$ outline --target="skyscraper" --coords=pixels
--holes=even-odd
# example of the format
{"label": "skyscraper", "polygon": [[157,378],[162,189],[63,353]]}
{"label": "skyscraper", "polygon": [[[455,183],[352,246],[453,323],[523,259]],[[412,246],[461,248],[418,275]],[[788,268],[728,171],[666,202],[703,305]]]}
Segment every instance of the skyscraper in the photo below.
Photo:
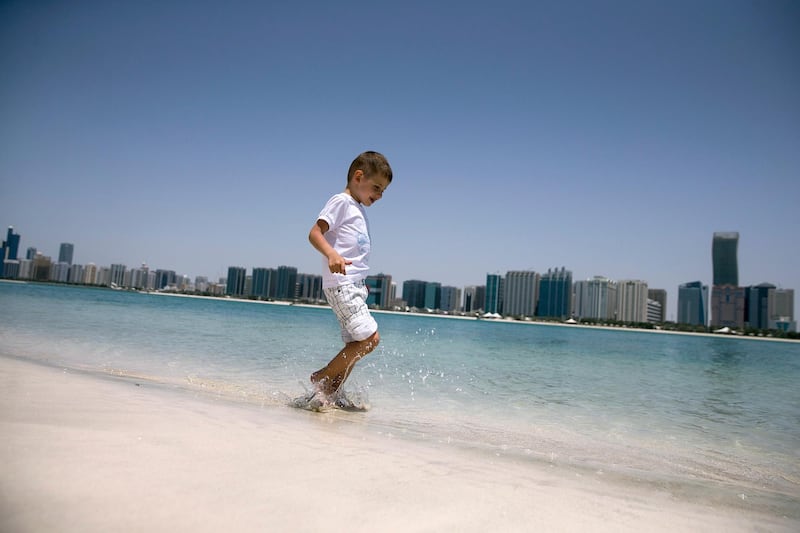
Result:
{"label": "skyscraper", "polygon": [[270,268],[253,268],[252,295],[260,299],[272,299],[276,297],[276,292],[277,270]]}
{"label": "skyscraper", "polygon": [[744,326],[745,300],[745,289],[739,286],[737,249],[739,236],[739,232],[717,232],[713,234],[712,249],[713,279],[711,310],[711,326],[720,326],[734,328],[740,328]]}
{"label": "skyscraper", "polygon": [[407,306],[414,308],[421,309],[425,307],[425,288],[426,282],[419,280],[406,280],[403,284],[403,300],[405,301]]}
{"label": "skyscraper", "polygon": [[72,265],[73,259],[74,245],[71,243],[61,243],[59,253],[59,263],[67,263],[68,265]]}
{"label": "skyscraper", "polygon": [[[15,263],[18,259],[18,251],[20,239],[20,235],[14,233],[12,225],[8,227],[6,240],[2,241],[2,247],[0,247],[0,277],[17,277],[17,272],[12,273],[11,271],[14,267],[18,272],[18,265]],[[6,262],[9,262],[8,267],[6,266]],[[9,270],[8,274],[5,270]]]}
{"label": "skyscraper", "polygon": [[571,316],[572,312],[572,273],[563,267],[560,269],[548,269],[547,273],[541,275],[539,287],[539,298],[537,310],[537,316],[544,317],[554,317],[565,318]]}
{"label": "skyscraper", "polygon": [[539,275],[534,271],[510,271],[506,273],[504,292],[504,306],[505,314],[512,316],[525,316],[530,317],[535,316],[539,285]]}
{"label": "skyscraper", "polygon": [[721,286],[725,285],[738,286],[739,282],[737,253],[739,234],[738,232],[717,232],[713,234],[712,250],[713,272],[713,286]]}
{"label": "skyscraper", "polygon": [[694,281],[683,284],[679,286],[678,297],[678,309],[677,322],[683,324],[708,326],[708,286],[703,284],[699,281]]}
{"label": "skyscraper", "polygon": [[646,282],[638,280],[620,280],[617,285],[617,320],[624,322],[647,322],[647,296],[648,288]]}
{"label": "skyscraper", "polygon": [[614,319],[616,314],[617,286],[615,282],[602,276],[596,276],[589,280],[575,282],[575,314],[579,317],[593,319]]}
{"label": "skyscraper", "polygon": [[486,283],[486,288],[484,308],[486,313],[501,314],[503,313],[503,291],[504,281],[501,275],[495,274],[487,274]]}
{"label": "skyscraper", "polygon": [[387,275],[380,273],[376,275],[371,275],[366,278],[365,282],[369,290],[367,304],[376,306],[382,308],[388,307],[391,303],[391,293],[392,279],[391,275]]}
{"label": "skyscraper", "polygon": [[297,268],[289,266],[279,266],[277,270],[276,295],[276,298],[280,300],[292,300],[296,297],[297,275]]}
{"label": "skyscraper", "polygon": [[232,266],[228,268],[228,273],[226,283],[226,289],[225,294],[228,295],[238,297],[244,296],[245,292],[246,269],[243,267]]}

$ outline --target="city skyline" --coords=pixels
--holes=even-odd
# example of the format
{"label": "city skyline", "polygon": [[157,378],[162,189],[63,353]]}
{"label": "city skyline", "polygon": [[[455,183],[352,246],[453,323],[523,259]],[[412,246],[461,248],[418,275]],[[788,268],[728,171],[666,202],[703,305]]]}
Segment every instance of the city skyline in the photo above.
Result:
{"label": "city skyline", "polygon": [[675,319],[678,286],[696,280],[712,286],[711,235],[718,231],[739,231],[739,285],[753,286],[766,282],[789,288],[800,288],[800,247],[795,246],[800,219],[795,200],[800,196],[800,70],[800,3],[779,1],[755,4],[743,0],[694,2],[483,3],[370,5],[311,2],[300,4],[240,3],[234,7],[212,3],[106,4],[80,1],[61,5],[9,2],[0,4],[0,67],[6,75],[0,92],[0,196],[3,200],[3,225],[16,225],[26,240],[55,258],[62,242],[75,243],[74,263],[149,265],[195,276],[223,277],[229,265],[293,265],[305,273],[320,273],[323,263],[306,238],[325,200],[343,189],[348,164],[361,151],[373,148],[387,155],[396,176],[381,201],[367,210],[373,242],[372,273],[391,273],[397,283],[420,278],[460,287],[484,284],[486,274],[567,267],[578,281],[600,276],[618,280],[641,279],[668,292],[667,318]]}
{"label": "city skyline", "polygon": [[[509,271],[502,273],[487,273],[482,283],[459,286],[438,280],[396,280],[390,272],[370,272],[370,277],[387,276],[392,279],[393,292],[398,299],[405,298],[405,288],[408,283],[419,284],[423,294],[412,296],[415,301],[411,307],[439,307],[429,305],[433,300],[431,295],[423,292],[435,285],[442,291],[455,288],[460,295],[457,304],[468,311],[472,310],[469,300],[470,289],[481,288],[486,296],[485,306],[482,310],[489,313],[496,313],[502,308],[503,314],[511,316],[534,316],[533,309],[542,305],[535,316],[550,317],[575,315],[585,318],[611,318],[605,308],[612,305],[619,314],[616,319],[626,322],[642,322],[649,321],[648,301],[650,296],[641,293],[642,288],[636,288],[636,299],[640,302],[634,306],[629,287],[644,285],[648,291],[664,292],[661,298],[657,298],[664,321],[681,323],[680,316],[693,317],[684,323],[696,323],[695,310],[679,307],[677,316],[669,317],[668,310],[662,310],[664,296],[670,304],[670,288],[654,287],[645,279],[614,279],[598,276],[586,280],[572,279],[572,273],[565,267],[541,272],[531,270]],[[258,266],[249,267],[227,266],[226,275],[215,278],[201,275],[191,277],[168,267],[143,264],[129,266],[118,262],[107,265],[100,265],[90,262],[85,265],[77,264],[81,268],[91,267],[96,272],[103,268],[109,269],[109,282],[114,281],[115,285],[124,286],[120,281],[123,273],[134,276],[134,272],[144,268],[154,274],[170,272],[177,278],[186,279],[193,287],[200,278],[208,283],[220,286],[223,295],[267,297],[264,286],[269,281],[259,280],[260,276],[269,276],[266,271],[273,271],[277,278],[272,282],[282,286],[291,283],[286,276],[303,281],[303,290],[313,290],[314,281],[305,281],[310,278],[322,278],[318,273],[300,272],[297,267],[284,265]],[[50,259],[53,268],[57,269],[63,265],[71,267],[75,244],[62,242],[59,247],[59,260],[55,261],[35,246],[25,246],[20,233],[16,232],[13,226],[8,226],[7,239],[13,241],[8,244],[15,249],[19,260],[23,257],[22,252],[24,248],[29,259],[32,252]],[[732,282],[738,280],[737,265],[738,232],[715,232],[711,241],[712,263],[718,255],[719,239],[726,241],[723,254],[726,271],[734,275],[723,280]],[[527,279],[513,292],[531,294],[534,307],[520,301],[501,304],[508,283],[520,285],[517,280]],[[614,301],[607,300],[607,296],[590,296],[595,290],[586,288],[597,282],[614,284]],[[755,294],[768,288],[794,290],[794,288],[762,281],[759,285],[740,286],[743,295],[746,290]],[[681,293],[687,288],[703,288],[704,282],[697,280],[683,282],[674,290],[674,306],[678,308]],[[715,323],[713,313],[709,313],[707,297],[704,303],[697,299],[697,304],[703,308],[700,312],[705,324],[713,327]],[[277,299],[290,299],[288,286],[277,289]],[[586,305],[590,308],[601,306],[587,314],[576,315],[577,308]],[[388,287],[376,287],[382,295],[390,292]],[[797,303],[792,300],[792,318],[797,316],[796,307]],[[139,287],[138,283],[146,286],[146,280],[139,280],[132,283],[132,287]],[[246,278],[250,279],[250,292],[244,291]],[[591,300],[602,298],[589,304],[582,304],[581,300]],[[113,269],[123,267],[123,271],[113,275]],[[762,329],[766,329],[766,319],[761,318]],[[66,267],[62,274],[65,278],[69,271]],[[715,264],[713,268],[719,272],[719,265]],[[732,327],[741,327],[741,324],[731,324]],[[445,297],[452,299],[455,295],[449,294]],[[201,293],[206,289],[195,287]],[[698,297],[692,296],[690,300],[695,301]],[[549,285],[551,277],[555,285]],[[636,319],[647,315],[648,319]],[[77,282],[70,277],[69,282]],[[621,301],[616,303],[617,296]],[[281,273],[288,270],[289,274]]]}

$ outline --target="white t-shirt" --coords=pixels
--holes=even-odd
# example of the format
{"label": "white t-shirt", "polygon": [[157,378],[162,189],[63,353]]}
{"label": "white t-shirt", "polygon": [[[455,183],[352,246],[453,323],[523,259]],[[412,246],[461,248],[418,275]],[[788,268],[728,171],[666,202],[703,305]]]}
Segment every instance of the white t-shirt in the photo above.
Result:
{"label": "white t-shirt", "polygon": [[324,220],[330,228],[324,235],[327,242],[346,260],[353,262],[345,267],[346,275],[330,272],[327,259],[323,258],[323,288],[334,287],[339,285],[358,282],[365,278],[369,269],[368,263],[371,246],[368,223],[364,207],[346,193],[342,192],[331,197],[318,216],[318,220]]}

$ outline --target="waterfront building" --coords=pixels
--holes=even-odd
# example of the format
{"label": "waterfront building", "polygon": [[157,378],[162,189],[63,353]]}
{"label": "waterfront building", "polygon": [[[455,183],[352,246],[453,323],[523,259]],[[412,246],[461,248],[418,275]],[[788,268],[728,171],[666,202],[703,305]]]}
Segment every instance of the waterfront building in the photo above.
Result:
{"label": "waterfront building", "polygon": [[84,269],[83,265],[73,264],[69,268],[68,282],[74,284],[78,284],[82,283],[84,273]]}
{"label": "waterfront building", "polygon": [[[258,268],[253,268],[252,283],[252,290],[251,295],[263,300],[274,299],[276,295],[277,273],[277,269],[260,267]],[[200,282],[204,285],[203,292],[207,289],[207,279],[204,279]],[[196,280],[196,286],[199,284]]]}
{"label": "waterfront building", "polygon": [[140,268],[134,268],[129,271],[130,276],[128,282],[124,285],[127,287],[139,290],[146,290],[150,288],[149,277],[150,272],[148,267],[144,262]]}
{"label": "waterfront building", "polygon": [[763,283],[758,285],[746,288],[745,296],[745,321],[750,328],[757,329],[768,329],[771,316],[771,306],[776,286],[768,283]]}
{"label": "waterfront building", "polygon": [[110,286],[110,278],[111,272],[109,267],[98,267],[97,272],[95,283],[97,285],[106,287]]}
{"label": "waterfront building", "polygon": [[174,270],[169,270],[157,269],[156,271],[155,289],[159,290],[170,287],[173,287],[177,285],[177,276]]}
{"label": "waterfront building", "polygon": [[427,282],[425,286],[425,291],[424,308],[432,310],[437,310],[441,308],[441,283],[437,282]]}
{"label": "waterfront building", "polygon": [[652,323],[662,323],[666,321],[667,297],[667,291],[664,289],[648,289],[647,298],[655,301],[659,303],[661,311],[661,316],[656,320]]}
{"label": "waterfront building", "polygon": [[572,316],[572,273],[563,267],[560,269],[550,269],[545,273],[541,275],[539,286],[539,295],[536,316],[543,317],[566,318]]}
{"label": "waterfront building", "polygon": [[194,283],[194,288],[196,292],[203,293],[207,292],[209,287],[209,282],[207,276],[196,276]]}
{"label": "waterfront building", "polygon": [[369,290],[367,301],[367,305],[381,308],[388,308],[392,300],[392,279],[391,275],[387,275],[380,273],[376,275],[371,275],[366,278],[365,282]]}
{"label": "waterfront building", "polygon": [[33,275],[33,259],[25,259],[23,260],[19,260],[19,269],[17,279],[26,280],[32,279]]}
{"label": "waterfront building", "polygon": [[10,279],[19,279],[20,275],[20,260],[12,260],[8,259],[2,261],[2,264],[0,264],[0,273],[3,273],[0,277],[4,277]]}
{"label": "waterfront building", "polygon": [[739,232],[715,232],[713,236],[712,247],[713,279],[713,286],[720,286],[727,285],[734,286],[738,286],[739,281],[738,274],[738,262],[737,255]]}
{"label": "waterfront building", "polygon": [[617,283],[617,320],[623,322],[641,323],[647,321],[647,294],[648,288],[646,282],[639,280],[622,280]]}
{"label": "waterfront building", "polygon": [[460,310],[461,291],[459,288],[451,286],[441,286],[441,295],[440,310],[451,313]]}
{"label": "waterfront building", "polygon": [[245,288],[246,270],[244,267],[234,266],[229,266],[226,281],[226,287],[225,294],[230,296],[241,297],[245,296]]}
{"label": "waterfront building", "polygon": [[280,300],[290,300],[295,299],[297,279],[297,268],[289,266],[279,266],[277,270],[276,287],[276,298]]}
{"label": "waterfront building", "polygon": [[498,274],[487,274],[486,281],[486,289],[484,306],[483,308],[486,313],[497,314],[503,314],[503,306],[504,302],[503,298],[504,282],[503,277]]}
{"label": "waterfront building", "polygon": [[322,291],[322,275],[306,274],[299,273],[301,274],[297,274],[297,290],[295,298],[305,301],[319,301],[324,299]]}
{"label": "waterfront building", "polygon": [[110,282],[111,286],[122,287],[126,287],[125,280],[126,266],[122,264],[112,264],[110,268]]}
{"label": "waterfront building", "polygon": [[574,293],[575,295],[575,316],[582,318],[600,320],[614,319],[616,315],[617,288],[616,283],[608,278],[601,276],[595,276],[591,279],[579,281],[575,283]]}
{"label": "waterfront building", "polygon": [[505,314],[509,316],[520,317],[531,317],[535,316],[540,280],[539,275],[534,271],[530,270],[528,271],[510,271],[506,273],[504,289],[504,306]]}
{"label": "waterfront building", "polygon": [[50,272],[50,281],[61,283],[66,283],[68,279],[70,265],[65,262],[59,262],[53,264]]}
{"label": "waterfront building", "polygon": [[712,290],[711,313],[712,327],[742,328],[744,324],[746,292],[745,288],[729,285],[724,285],[720,286],[714,286]]}
{"label": "waterfront building", "polygon": [[677,322],[682,324],[708,326],[708,286],[699,281],[695,281],[682,284],[679,286],[678,295],[678,307]]}
{"label": "waterfront building", "polygon": [[50,273],[52,266],[52,262],[50,256],[44,256],[39,251],[33,261],[33,274],[32,279],[35,281],[50,281]]}
{"label": "waterfront building", "polygon": [[8,226],[6,238],[0,246],[0,277],[10,277],[5,274],[6,261],[18,261],[18,249],[21,235],[14,233],[13,226]]}
{"label": "waterfront building", "polygon": [[658,324],[663,322],[662,315],[663,317],[663,311],[661,307],[661,302],[648,298],[647,301],[647,322],[653,324]]}
{"label": "waterfront building", "polygon": [[485,286],[468,286],[464,288],[464,298],[463,311],[467,313],[473,313],[481,311],[483,308],[483,304],[485,301]]}
{"label": "waterfront building", "polygon": [[711,326],[716,327],[740,328],[744,326],[745,318],[745,289],[739,287],[738,264],[737,255],[739,232],[715,232],[713,236],[712,245],[713,282],[711,300]]}
{"label": "waterfront building", "polygon": [[73,261],[74,245],[72,243],[61,243],[59,253],[59,263],[66,263],[71,266]]}
{"label": "waterfront building", "polygon": [[37,248],[33,247],[29,247],[26,252],[26,259],[32,261],[35,257],[37,253]]}
{"label": "waterfront building", "polygon": [[426,282],[419,280],[406,280],[403,284],[403,299],[408,307],[420,309],[425,308],[425,292]]}
{"label": "waterfront building", "polygon": [[88,285],[92,285],[96,284],[97,278],[97,268],[94,263],[90,263],[84,266],[84,270],[83,283]]}
{"label": "waterfront building", "polygon": [[794,289],[775,289],[771,303],[770,320],[769,329],[774,329],[784,331],[797,332],[797,325],[794,314]]}

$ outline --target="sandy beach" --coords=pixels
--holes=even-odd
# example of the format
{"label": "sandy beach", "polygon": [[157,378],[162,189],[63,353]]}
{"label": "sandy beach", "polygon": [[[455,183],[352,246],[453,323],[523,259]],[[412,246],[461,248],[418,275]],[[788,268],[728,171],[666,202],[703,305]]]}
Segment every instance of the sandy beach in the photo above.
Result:
{"label": "sandy beach", "polygon": [[679,500],[665,490],[631,485],[474,450],[454,448],[446,443],[412,441],[401,436],[369,432],[358,422],[363,414],[337,412],[320,414],[274,406],[262,407],[231,403],[145,382],[52,367],[17,359],[0,357],[2,460],[4,466],[0,486],[0,532],[75,531],[589,531],[793,531],[797,522],[749,511]]}

